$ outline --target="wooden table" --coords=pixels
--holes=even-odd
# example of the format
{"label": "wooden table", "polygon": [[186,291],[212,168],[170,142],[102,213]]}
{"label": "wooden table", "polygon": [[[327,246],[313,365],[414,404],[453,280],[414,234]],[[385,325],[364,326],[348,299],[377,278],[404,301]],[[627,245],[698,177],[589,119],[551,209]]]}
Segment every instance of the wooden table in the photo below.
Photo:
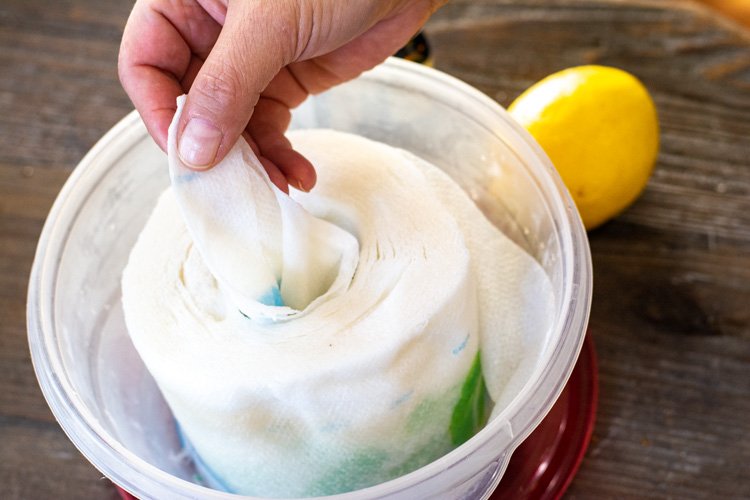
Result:
{"label": "wooden table", "polygon": [[[566,498],[750,498],[750,33],[694,3],[665,1],[457,0],[437,13],[426,28],[438,68],[469,82],[506,106],[525,88],[553,71],[590,62],[620,67],[641,77],[655,98],[662,126],[661,150],[654,175],[642,197],[619,218],[590,233],[595,283],[590,330],[596,346],[600,371],[600,399],[593,441]],[[25,321],[26,288],[36,242],[50,206],[69,173],[96,140],[133,108],[118,82],[116,64],[119,40],[131,4],[122,0],[4,0],[0,7],[0,442],[0,497],[8,499],[67,498],[117,498],[117,491],[69,442],[47,407],[37,383],[28,352]]]}

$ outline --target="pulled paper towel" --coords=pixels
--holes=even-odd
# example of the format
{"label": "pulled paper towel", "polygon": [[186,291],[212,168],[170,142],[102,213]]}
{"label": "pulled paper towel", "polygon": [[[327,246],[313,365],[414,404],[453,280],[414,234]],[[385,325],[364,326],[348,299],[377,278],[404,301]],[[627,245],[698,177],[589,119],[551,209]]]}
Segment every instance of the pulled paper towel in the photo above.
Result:
{"label": "pulled paper towel", "polygon": [[329,299],[345,290],[352,278],[358,260],[358,243],[352,235],[337,226],[310,214],[269,182],[267,174],[247,143],[240,140],[219,167],[199,174],[187,168],[181,161],[177,151],[177,127],[186,96],[178,97],[178,109],[169,130],[168,150],[170,175],[173,189],[188,229],[209,270],[244,314],[253,319],[278,319],[294,316],[314,300],[318,303]]}
{"label": "pulled paper towel", "polygon": [[345,492],[387,481],[433,461],[470,438],[486,420],[485,389],[493,401],[509,400],[508,382],[552,322],[552,287],[539,265],[489,223],[462,190],[445,173],[411,154],[359,137],[334,131],[302,131],[288,134],[295,148],[316,166],[319,182],[313,193],[294,193],[294,201],[274,187],[248,147],[241,139],[222,163],[209,172],[194,174],[179,164],[170,133],[170,164],[173,186],[163,194],[133,250],[123,276],[123,305],[129,334],[205,470],[222,488],[241,494],[272,497],[305,497]]}

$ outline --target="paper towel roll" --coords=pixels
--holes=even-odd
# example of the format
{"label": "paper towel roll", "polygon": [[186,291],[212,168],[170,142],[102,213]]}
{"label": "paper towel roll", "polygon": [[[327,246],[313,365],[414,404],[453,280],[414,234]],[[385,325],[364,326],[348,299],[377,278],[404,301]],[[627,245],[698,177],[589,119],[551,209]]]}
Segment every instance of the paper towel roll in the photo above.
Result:
{"label": "paper towel roll", "polygon": [[[529,338],[537,338],[551,322],[552,294],[549,282],[537,263],[493,227],[457,185],[441,171],[409,153],[355,136],[333,131],[303,131],[290,134],[294,147],[315,164],[319,181],[312,193],[294,193],[294,216],[324,220],[330,240],[321,244],[340,253],[324,262],[329,290],[318,290],[326,300],[311,299],[305,307],[251,319],[238,308],[232,270],[224,265],[220,281],[210,271],[223,263],[206,264],[201,252],[208,247],[208,260],[225,259],[224,264],[243,259],[206,241],[196,245],[188,229],[192,218],[217,216],[183,209],[189,219],[187,227],[174,194],[182,189],[177,180],[163,195],[135,245],[123,277],[123,307],[131,338],[170,406],[182,431],[201,461],[225,489],[250,496],[301,497],[339,493],[377,484],[417,469],[463,443],[482,425],[491,402],[484,399],[485,387],[496,402],[524,355]],[[278,223],[289,199],[275,189],[260,169],[264,185],[274,196],[255,196],[256,226]],[[271,273],[283,297],[284,256],[273,254],[257,235],[252,264],[277,267]],[[240,142],[216,171],[231,163],[247,165],[248,147]],[[351,241],[356,242],[355,273],[349,274]],[[272,302],[255,310],[279,310],[282,306]],[[273,251],[306,248],[282,243]],[[241,217],[232,211],[227,228]],[[215,229],[196,233],[199,240]]]}

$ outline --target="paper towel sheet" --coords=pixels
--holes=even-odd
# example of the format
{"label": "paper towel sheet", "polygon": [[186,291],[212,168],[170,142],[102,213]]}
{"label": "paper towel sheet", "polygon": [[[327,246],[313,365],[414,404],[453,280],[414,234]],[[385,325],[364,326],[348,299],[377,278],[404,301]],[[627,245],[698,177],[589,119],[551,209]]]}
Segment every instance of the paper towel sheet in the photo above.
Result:
{"label": "paper towel sheet", "polygon": [[[458,186],[439,169],[406,152],[356,136],[332,131],[302,131],[289,134],[294,146],[316,166],[319,183],[311,193],[294,192],[293,200],[275,191],[255,160],[240,145],[215,170],[215,178],[183,171],[174,162],[174,143],[170,144],[173,187],[163,194],[132,252],[123,277],[123,305],[131,338],[200,459],[225,488],[241,494],[274,497],[304,497],[344,492],[387,481],[433,461],[468,439],[479,427],[491,402],[484,399],[485,385],[493,401],[501,399],[519,363],[551,324],[553,296],[549,281],[537,263],[490,224]],[[287,257],[313,245],[327,248],[307,294],[300,308],[262,303],[275,283],[285,302]],[[251,275],[258,283],[236,284]],[[313,259],[294,269],[300,275],[309,264]]]}
{"label": "paper towel sheet", "polygon": [[295,315],[315,300],[319,303],[341,293],[351,281],[358,260],[358,243],[351,234],[332,224],[312,216],[270,182],[267,174],[245,140],[238,141],[221,165],[208,171],[198,173],[187,168],[182,162],[177,152],[177,127],[186,96],[178,98],[178,109],[169,130],[169,167],[173,190],[188,228],[209,269],[244,314],[252,318],[277,320]]}

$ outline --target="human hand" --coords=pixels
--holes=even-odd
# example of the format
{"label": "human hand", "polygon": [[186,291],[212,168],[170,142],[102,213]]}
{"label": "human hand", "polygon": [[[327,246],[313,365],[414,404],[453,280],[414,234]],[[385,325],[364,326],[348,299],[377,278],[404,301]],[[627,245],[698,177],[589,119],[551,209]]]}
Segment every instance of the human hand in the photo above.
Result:
{"label": "human hand", "polygon": [[290,110],[302,103],[309,94],[316,94],[359,75],[392,55],[414,35],[434,11],[447,0],[217,0],[137,0],[126,26],[120,50],[119,71],[122,84],[158,145],[166,151],[168,129],[176,109],[176,98],[187,92],[188,97],[178,128],[178,150],[183,162],[196,170],[206,170],[222,160],[241,135],[247,140],[274,184],[288,193],[288,184],[308,192],[315,184],[315,169],[306,159],[292,149],[284,134],[291,117]]}

